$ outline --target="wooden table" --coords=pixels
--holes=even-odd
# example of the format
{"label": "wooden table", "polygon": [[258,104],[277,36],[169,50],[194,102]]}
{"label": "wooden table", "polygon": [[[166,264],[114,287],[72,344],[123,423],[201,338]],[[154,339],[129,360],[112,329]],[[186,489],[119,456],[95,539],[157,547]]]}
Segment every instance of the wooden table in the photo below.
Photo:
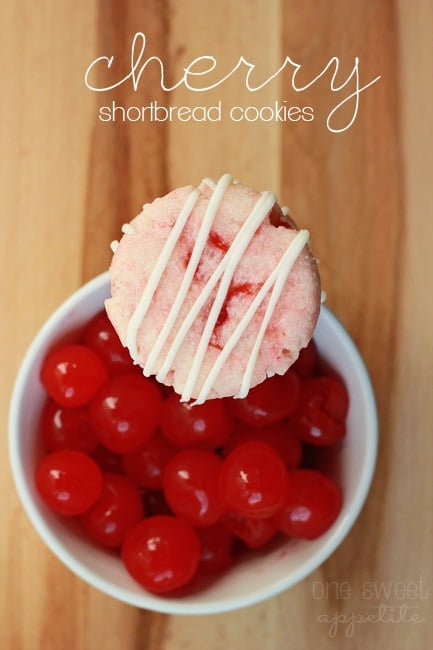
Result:
{"label": "wooden table", "polygon": [[[71,2],[3,0],[0,10],[2,89],[0,106],[2,367],[1,371],[0,536],[0,647],[5,650],[123,650],[145,648],[169,650],[357,648],[391,650],[431,648],[432,570],[432,388],[433,384],[432,205],[432,108],[433,6],[428,0],[264,0],[205,3],[201,0],[125,2],[82,0]],[[41,324],[63,299],[86,280],[107,268],[110,259],[109,242],[119,236],[120,226],[138,212],[142,203],[178,185],[198,182],[204,175],[216,177],[225,171],[260,189],[273,188],[301,225],[310,229],[329,306],[336,312],[357,342],[373,378],[380,418],[380,450],[373,486],[360,518],[342,545],[322,567],[294,588],[262,604],[227,614],[196,618],[159,615],[120,604],[75,578],[45,547],[32,528],[18,501],[8,464],[6,418],[11,387],[22,356]],[[146,48],[139,59],[142,36],[135,39],[134,72],[131,76],[131,42],[137,33],[146,34]],[[191,108],[165,115],[152,106]],[[355,98],[357,71],[360,88],[380,77]],[[380,621],[365,620],[382,605]],[[106,59],[90,65],[99,57],[114,57],[110,69]],[[141,122],[139,107],[148,107]],[[121,107],[110,122],[113,106]]]}

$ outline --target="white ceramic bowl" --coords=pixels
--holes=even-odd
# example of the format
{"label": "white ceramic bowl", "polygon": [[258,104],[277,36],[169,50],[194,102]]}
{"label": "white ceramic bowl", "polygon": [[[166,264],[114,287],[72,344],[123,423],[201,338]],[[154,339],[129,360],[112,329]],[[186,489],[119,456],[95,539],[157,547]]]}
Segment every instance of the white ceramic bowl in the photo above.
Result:
{"label": "white ceramic bowl", "polygon": [[374,396],[366,369],[357,349],[344,328],[326,307],[322,307],[314,338],[321,354],[344,379],[350,395],[350,409],[347,422],[348,432],[335,467],[344,494],[344,504],[338,519],[327,533],[314,541],[288,540],[274,547],[268,552],[256,552],[222,576],[193,593],[180,597],[161,597],[146,592],[129,576],[118,557],[95,547],[80,535],[71,521],[65,522],[46,507],[36,492],[33,479],[36,460],[41,454],[35,430],[45,395],[39,381],[39,370],[44,357],[53,344],[81,326],[102,308],[104,299],[109,295],[108,273],[104,273],[82,287],[60,306],[44,325],[29,348],[18,373],[11,401],[9,435],[10,458],[17,489],[25,510],[38,533],[55,555],[72,571],[90,584],[117,599],[138,607],[167,613],[188,614],[201,614],[231,610],[261,601],[294,585],[322,564],[342,541],[357,518],[368,492],[375,464],[377,443],[377,420]]}

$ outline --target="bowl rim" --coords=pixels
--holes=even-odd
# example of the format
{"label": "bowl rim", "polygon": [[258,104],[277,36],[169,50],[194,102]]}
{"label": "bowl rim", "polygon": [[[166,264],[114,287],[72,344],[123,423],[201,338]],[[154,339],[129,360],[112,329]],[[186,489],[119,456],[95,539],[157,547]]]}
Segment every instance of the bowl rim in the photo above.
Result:
{"label": "bowl rim", "polygon": [[83,284],[58,306],[41,327],[27,349],[18,370],[13,388],[10,402],[8,424],[9,459],[15,486],[24,509],[31,523],[43,541],[62,563],[88,584],[118,600],[136,607],[169,614],[179,614],[196,615],[227,612],[261,602],[297,584],[321,565],[339,546],[354,524],[366,500],[371,484],[376,464],[378,441],[378,415],[372,383],[365,364],[353,340],[341,322],[326,305],[322,305],[319,318],[324,318],[337,333],[342,344],[351,358],[363,389],[363,395],[366,405],[366,452],[360,476],[349,511],[337,521],[332,532],[316,553],[298,568],[266,587],[258,586],[242,596],[226,597],[208,602],[194,603],[187,599],[156,596],[144,590],[142,594],[135,594],[104,579],[88,569],[58,541],[35,504],[28,485],[24,478],[19,441],[17,433],[20,411],[26,379],[43,343],[58,321],[85,297],[99,290],[108,283],[110,273],[106,271]]}

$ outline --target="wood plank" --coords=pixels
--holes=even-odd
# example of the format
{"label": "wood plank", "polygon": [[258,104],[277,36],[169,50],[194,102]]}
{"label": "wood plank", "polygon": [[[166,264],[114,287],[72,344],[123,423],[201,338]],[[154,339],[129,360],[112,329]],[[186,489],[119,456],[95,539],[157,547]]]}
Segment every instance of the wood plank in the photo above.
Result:
{"label": "wood plank", "polygon": [[[431,287],[433,238],[429,222],[433,206],[431,179],[432,93],[430,63],[433,56],[433,8],[430,0],[385,0],[381,2],[326,0],[259,0],[205,4],[193,0],[114,3],[101,0],[37,4],[7,0],[0,5],[3,99],[0,103],[0,221],[0,291],[3,307],[0,329],[4,346],[0,379],[0,402],[4,434],[12,382],[25,348],[48,314],[85,280],[106,269],[110,259],[109,242],[146,201],[178,185],[198,182],[204,174],[216,177],[226,170],[258,188],[275,190],[300,224],[311,229],[314,252],[319,258],[327,301],[346,325],[359,346],[373,378],[379,405],[381,440],[378,466],[371,494],[357,524],[343,544],[319,570],[287,592],[256,606],[225,614],[193,618],[155,614],[120,604],[77,579],[47,550],[30,525],[16,495],[8,463],[6,434],[0,438],[0,577],[0,646],[6,650],[59,650],[76,648],[188,650],[230,648],[241,650],[380,647],[384,650],[429,649],[433,631],[429,616],[433,586],[431,545],[432,385],[433,352]],[[243,66],[215,90],[196,94],[182,86],[168,93],[161,90],[159,67],[153,62],[144,69],[137,92],[129,82],[103,94],[85,88],[83,74],[95,56],[115,56],[111,70],[97,69],[94,83],[109,84],[129,72],[131,39],[138,30],[147,34],[146,54],[163,60],[167,84],[174,85],[195,56],[214,55],[218,66],[210,80],[230,71],[241,55],[256,65],[252,80],[266,79],[288,55],[303,65],[297,80],[306,83],[321,71],[333,55],[340,58],[339,84],[350,74],[356,55],[363,84],[380,74],[382,79],[362,93],[354,126],[339,135],[326,130],[326,117],[351,86],[331,93],[329,72],[304,93],[292,91],[290,65],[260,91],[247,91]],[[115,100],[119,106],[145,106],[155,99],[162,106],[212,106],[221,101],[223,116],[221,122],[101,122],[98,108]],[[229,113],[231,106],[273,106],[275,102],[314,107],[313,122],[233,122]],[[401,606],[409,606],[403,622],[351,622],[351,616],[376,613],[381,604],[401,614]],[[349,597],[342,597],[341,586],[348,583]],[[319,623],[320,614],[329,616],[329,623]],[[340,119],[350,119],[350,105]],[[331,618],[344,617],[332,628]],[[418,614],[419,623],[406,619]]]}
{"label": "wood plank", "polygon": [[[251,93],[246,87],[246,68],[243,64],[235,73],[214,89],[201,93],[189,91],[184,84],[170,94],[169,103],[176,106],[215,106],[221,102],[221,121],[203,123],[174,121],[170,124],[168,146],[170,187],[198,183],[204,175],[216,178],[228,171],[244,182],[260,189],[278,189],[280,172],[279,141],[280,130],[278,125],[257,120],[253,122],[233,120],[230,115],[232,108],[271,103],[278,98],[278,82],[273,82],[256,93]],[[278,38],[279,2],[270,3],[263,0],[235,3],[224,0],[214,7],[203,11],[203,3],[198,0],[188,0],[181,4],[171,3],[169,49],[172,79],[177,80],[181,77],[182,68],[189,65],[196,57],[211,56],[216,60],[215,72],[203,78],[203,87],[216,83],[231,72],[241,56],[256,66],[257,79],[269,77],[280,64],[280,42]],[[236,110],[234,116],[237,120],[240,112]]]}
{"label": "wood plank", "polygon": [[[107,268],[112,255],[106,243],[120,237],[120,226],[140,212],[142,204],[167,192],[167,126],[166,122],[129,121],[125,113],[130,107],[146,105],[152,100],[164,105],[165,98],[160,86],[158,66],[146,66],[145,83],[141,83],[136,92],[132,83],[125,83],[108,92],[88,92],[92,94],[94,113],[87,170],[87,190],[82,275],[84,280],[94,276]],[[90,78],[95,87],[102,88],[114,85],[131,71],[131,53],[134,36],[143,24],[146,28],[146,45],[145,58],[154,56],[167,60],[166,30],[167,26],[167,7],[164,1],[153,0],[146,3],[132,3],[127,12],[123,6],[98,2],[96,56],[114,56],[114,63],[109,70],[104,65],[95,66],[95,74]],[[100,109],[104,106],[111,107],[114,112],[114,120],[109,122],[100,121]],[[87,65],[94,59],[89,58]]]}

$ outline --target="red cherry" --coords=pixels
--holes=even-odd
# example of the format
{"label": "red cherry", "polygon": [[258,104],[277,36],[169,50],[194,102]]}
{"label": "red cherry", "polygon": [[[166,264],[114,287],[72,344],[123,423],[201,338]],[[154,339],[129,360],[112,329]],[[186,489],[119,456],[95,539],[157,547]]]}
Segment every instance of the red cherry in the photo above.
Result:
{"label": "red cherry", "polygon": [[128,532],[122,548],[122,559],[128,571],[137,582],[150,591],[157,593],[164,593],[180,587],[188,583],[196,573],[200,559],[200,543],[197,533],[188,523],[176,517],[164,515],[157,515],[145,519]]}
{"label": "red cherry", "polygon": [[241,444],[234,449],[223,462],[219,480],[219,493],[221,501],[227,510],[236,512],[245,516],[263,518],[273,515],[283,506],[287,495],[287,472],[281,459],[271,446],[261,441],[250,441]]}
{"label": "red cherry", "polygon": [[164,495],[162,491],[158,490],[154,491],[146,490],[143,497],[144,501],[146,516],[161,515],[174,515],[167,503]]}
{"label": "red cherry", "polygon": [[284,215],[281,208],[276,202],[269,213],[269,220],[272,225],[277,227],[282,226],[291,229],[296,229],[296,225],[289,215]]}
{"label": "red cherry", "polygon": [[102,473],[95,461],[85,454],[81,452],[67,449],[63,449],[47,455],[39,462],[36,468],[35,479],[37,489],[41,497],[50,508],[59,514],[71,516],[81,514],[90,508],[97,501],[102,489]]}
{"label": "red cherry", "polygon": [[[322,472],[334,466],[337,458],[333,444],[344,438],[349,399],[345,386],[319,356],[313,339],[300,353],[299,358],[284,375],[272,377],[250,391],[245,400],[215,399],[198,406],[182,403],[173,390],[143,376],[141,370],[134,365],[103,310],[86,325],[80,343],[59,346],[47,354],[39,374],[49,396],[44,405],[39,422],[39,436],[49,454],[37,465],[35,476],[36,489],[49,507],[63,515],[77,515],[87,536],[101,547],[119,549],[128,572],[144,587],[161,595],[188,584],[197,572],[212,573],[225,570],[235,560],[236,548],[261,548],[277,534],[313,539],[324,532],[337,518],[342,502],[340,488]],[[230,288],[231,294],[257,291],[257,286],[246,281]],[[284,226],[281,209],[276,203],[268,215],[271,223]],[[212,239],[213,248],[225,248],[226,244],[217,233]],[[229,316],[225,304],[218,324]]]}
{"label": "red cherry", "polygon": [[313,375],[316,368],[318,356],[317,346],[312,338],[307,346],[300,350],[298,358],[291,367],[291,370],[295,372],[301,379],[305,379]]}
{"label": "red cherry", "polygon": [[144,510],[140,492],[133,482],[127,477],[113,473],[104,473],[103,478],[103,486],[101,494],[91,508],[80,517],[81,524],[87,535],[98,545],[109,548],[121,547],[127,532],[140,521],[144,518]]}
{"label": "red cherry", "polygon": [[280,376],[276,375],[268,379],[251,389],[246,397],[242,399],[234,399],[230,401],[231,410],[234,416],[243,422],[254,427],[260,427],[276,423],[288,417],[293,411],[299,398],[300,384],[298,376],[289,369],[284,376]]}
{"label": "red cherry", "polygon": [[54,349],[48,354],[43,363],[40,374],[41,381],[50,397],[58,404],[64,407],[76,407],[85,405],[89,402],[108,377],[108,373],[103,363],[93,351],[83,345],[71,344]]}
{"label": "red cherry", "polygon": [[125,473],[131,478],[140,486],[149,490],[155,490],[162,489],[162,478],[164,469],[167,463],[177,451],[175,447],[167,440],[157,433],[153,437],[137,450],[123,455],[122,463]]}
{"label": "red cherry", "polygon": [[89,416],[93,427],[101,443],[109,449],[118,453],[127,453],[139,449],[155,433],[160,415],[162,400],[160,392],[153,381],[137,374],[128,373],[109,378],[94,397],[89,406]]}
{"label": "red cherry", "polygon": [[91,455],[103,472],[110,472],[119,474],[123,474],[122,456],[108,449],[99,443],[94,451]]}
{"label": "red cherry", "polygon": [[224,515],[223,522],[233,535],[242,540],[248,548],[260,548],[269,542],[277,532],[278,528],[275,516],[260,519],[242,516],[239,513],[231,512]]}
{"label": "red cherry", "polygon": [[40,420],[39,429],[45,449],[49,452],[67,448],[76,450],[84,453],[91,454],[96,448],[98,441],[89,421],[87,411],[85,407],[70,408],[65,408],[58,405],[49,398],[43,408]]}
{"label": "red cherry", "polygon": [[229,529],[221,521],[209,526],[201,527],[196,529],[201,545],[201,552],[199,569],[204,573],[216,573],[224,570],[231,566],[233,562],[232,550],[234,538]]}
{"label": "red cherry", "polygon": [[236,447],[240,444],[249,440],[258,440],[271,445],[283,461],[287,469],[293,469],[300,465],[302,454],[302,445],[298,437],[295,433],[288,420],[259,428],[240,423],[235,430],[222,450],[222,455],[225,457]]}
{"label": "red cherry", "polygon": [[226,401],[217,399],[207,401],[203,404],[194,406],[190,404],[181,402],[177,394],[173,393],[164,401],[160,424],[162,434],[178,448],[191,447],[202,449],[212,450],[224,444],[232,432],[234,424],[231,416],[228,410]]}
{"label": "red cherry", "polygon": [[193,449],[179,451],[166,465],[163,476],[163,491],[168,504],[174,513],[195,526],[206,526],[214,523],[222,516],[222,507],[218,495],[218,480],[222,462],[216,454],[208,451]]}
{"label": "red cherry", "polygon": [[325,446],[334,444],[344,438],[346,433],[345,419],[348,411],[349,399],[345,386],[342,382],[334,378],[326,376],[308,378],[302,384],[299,402],[291,419],[292,426],[303,441],[319,446]]}
{"label": "red cherry", "polygon": [[341,491],[334,481],[322,473],[314,470],[304,469],[298,469],[288,472],[288,495],[284,507],[277,516],[278,525],[280,530],[290,537],[314,539],[324,533],[336,519],[341,509],[342,502]]}
{"label": "red cherry", "polygon": [[140,367],[134,365],[130,355],[128,349],[123,346],[118,336],[105,311],[100,311],[87,325],[83,334],[83,342],[86,346],[94,351],[101,359],[111,375],[121,374],[127,372],[134,372],[141,373]]}

